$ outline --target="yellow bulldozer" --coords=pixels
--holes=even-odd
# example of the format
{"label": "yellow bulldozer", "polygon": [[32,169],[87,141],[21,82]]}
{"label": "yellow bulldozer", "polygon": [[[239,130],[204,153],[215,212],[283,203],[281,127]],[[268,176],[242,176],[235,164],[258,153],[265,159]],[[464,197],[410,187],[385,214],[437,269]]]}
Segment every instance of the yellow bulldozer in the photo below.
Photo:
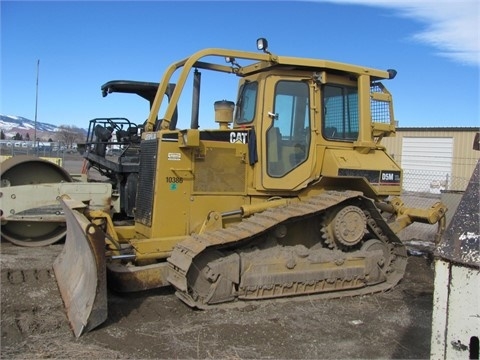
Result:
{"label": "yellow bulldozer", "polygon": [[[67,223],[67,236],[64,248],[54,263],[55,274],[73,332],[77,337],[101,324],[107,318],[107,284],[114,291],[129,292],[174,285],[178,297],[189,306],[202,309],[230,302],[311,295],[330,297],[352,296],[387,290],[402,280],[407,262],[407,250],[396,234],[415,221],[438,225],[438,235],[444,230],[446,208],[441,202],[425,209],[406,207],[400,198],[402,187],[402,170],[387,153],[381,143],[382,138],[396,134],[392,97],[381,81],[395,78],[396,70],[381,70],[325,60],[280,56],[269,52],[266,39],[260,38],[257,43],[258,52],[211,48],[202,50],[169,66],[161,79],[138,145],[139,158],[131,220],[116,221],[108,210],[89,207],[88,202],[65,196],[61,200]],[[213,103],[216,129],[199,129],[201,72],[211,72],[240,78],[236,101],[220,99]],[[191,80],[192,101],[190,128],[176,129],[177,120],[182,119],[179,97],[187,92],[187,80]]]}

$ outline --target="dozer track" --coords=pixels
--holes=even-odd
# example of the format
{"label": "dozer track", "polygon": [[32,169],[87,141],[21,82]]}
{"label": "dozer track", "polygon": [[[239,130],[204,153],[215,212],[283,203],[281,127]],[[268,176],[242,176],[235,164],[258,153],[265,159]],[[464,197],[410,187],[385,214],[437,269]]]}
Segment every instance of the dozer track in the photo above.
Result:
{"label": "dozer track", "polygon": [[169,260],[168,281],[175,287],[177,296],[190,306],[203,309],[215,304],[239,300],[251,300],[317,294],[321,297],[336,297],[360,295],[387,290],[396,285],[403,277],[407,261],[406,248],[390,228],[371,200],[354,191],[327,191],[304,201],[270,209],[252,216],[233,226],[200,234],[195,234],[176,245]]}

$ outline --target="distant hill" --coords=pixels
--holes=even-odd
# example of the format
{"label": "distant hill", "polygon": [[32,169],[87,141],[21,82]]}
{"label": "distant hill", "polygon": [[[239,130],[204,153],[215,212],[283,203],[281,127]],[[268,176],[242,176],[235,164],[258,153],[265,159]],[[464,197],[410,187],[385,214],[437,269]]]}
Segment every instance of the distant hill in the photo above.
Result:
{"label": "distant hill", "polygon": [[[25,137],[28,132],[30,138],[33,140],[35,130],[35,121],[23,117],[17,116],[4,115],[0,114],[0,129],[4,132],[6,139],[10,139],[18,133]],[[60,129],[55,125],[36,121],[36,130],[37,138],[44,140],[48,140],[48,138],[54,139],[56,132]],[[84,130],[84,131],[86,135],[86,130]]]}

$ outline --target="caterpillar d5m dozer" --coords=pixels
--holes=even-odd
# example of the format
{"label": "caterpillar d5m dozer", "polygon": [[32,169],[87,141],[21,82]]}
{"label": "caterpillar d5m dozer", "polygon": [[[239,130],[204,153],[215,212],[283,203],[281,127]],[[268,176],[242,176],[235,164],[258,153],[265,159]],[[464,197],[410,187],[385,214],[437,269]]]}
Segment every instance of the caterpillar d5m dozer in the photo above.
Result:
{"label": "caterpillar d5m dozer", "polygon": [[[381,145],[381,138],[395,134],[392,97],[381,81],[393,78],[397,73],[324,60],[277,56],[268,51],[265,38],[256,42],[261,53],[213,48],[202,50],[168,67],[160,82],[139,146],[139,166],[133,224],[116,223],[108,212],[90,209],[82,202],[66,198],[62,200],[67,220],[67,237],[64,250],[55,261],[54,270],[73,331],[77,337],[103,322],[107,316],[107,286],[116,291],[134,291],[173,285],[179,298],[191,307],[204,308],[221,303],[318,294],[328,297],[366,294],[389,289],[403,279],[408,252],[395,233],[416,221],[439,225],[439,235],[444,227],[445,205],[438,203],[427,209],[408,208],[401,202],[402,171]],[[199,129],[201,71],[236,75],[240,79],[236,102],[221,100],[214,102],[216,129]],[[190,128],[182,130],[172,129],[171,123],[177,120],[177,105],[190,76],[192,80],[192,107]],[[172,96],[165,96],[175,73],[177,77]],[[207,89],[224,89],[217,83]],[[159,109],[164,109],[164,117],[158,117]]]}

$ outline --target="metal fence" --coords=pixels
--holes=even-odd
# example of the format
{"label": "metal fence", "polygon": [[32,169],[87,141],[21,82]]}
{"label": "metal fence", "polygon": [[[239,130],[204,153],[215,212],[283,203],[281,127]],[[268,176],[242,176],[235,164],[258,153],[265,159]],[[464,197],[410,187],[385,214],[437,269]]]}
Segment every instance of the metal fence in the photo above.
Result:
{"label": "metal fence", "polygon": [[68,149],[60,142],[38,142],[35,145],[33,141],[11,140],[0,140],[0,155],[6,156],[27,155],[43,157],[62,157],[66,154],[72,153],[76,153],[77,149]]}
{"label": "metal fence", "polygon": [[[418,170],[404,170],[403,175],[403,184],[402,199],[406,206],[425,209],[430,207],[440,200],[447,206],[448,210],[446,216],[448,225],[471,178],[451,176],[449,173],[439,173],[438,171]],[[414,223],[399,233],[400,240],[419,240],[427,242],[433,242],[437,231],[437,225]]]}
{"label": "metal fence", "polygon": [[426,170],[403,170],[403,191],[421,193],[426,193],[439,194],[443,191],[465,191],[469,181],[469,178],[453,176],[449,173]]}

